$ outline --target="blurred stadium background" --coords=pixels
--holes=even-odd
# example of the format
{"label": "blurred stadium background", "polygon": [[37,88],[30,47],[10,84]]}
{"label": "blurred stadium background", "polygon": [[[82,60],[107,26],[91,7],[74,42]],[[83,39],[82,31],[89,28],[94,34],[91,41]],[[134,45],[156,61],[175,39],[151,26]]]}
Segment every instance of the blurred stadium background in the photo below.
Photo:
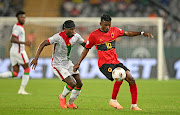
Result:
{"label": "blurred stadium background", "polygon": [[[157,78],[157,53],[158,31],[157,22],[135,21],[136,19],[141,18],[145,20],[163,18],[163,46],[164,54],[163,69],[170,79],[180,79],[180,18],[180,1],[178,0],[0,0],[0,68],[0,72],[4,72],[11,68],[9,57],[9,50],[11,45],[10,40],[11,33],[13,25],[16,21],[15,15],[17,11],[22,10],[26,11],[27,21],[25,25],[26,39],[33,42],[33,46],[31,49],[27,47],[26,48],[29,58],[33,58],[37,49],[39,44],[44,40],[56,33],[63,30],[61,28],[63,22],[67,19],[74,19],[77,26],[76,31],[86,40],[87,40],[89,33],[99,28],[99,18],[103,13],[107,13],[113,17],[112,24],[126,31],[143,31],[152,33],[155,37],[154,39],[147,39],[141,36],[130,38],[127,37],[119,38],[117,44],[117,54],[120,59],[130,70],[135,79],[144,79]],[[44,49],[39,60],[36,71],[32,70],[30,74],[30,78],[54,78],[54,76],[50,66],[52,51],[52,45]],[[93,47],[87,57],[81,65],[80,70],[82,78],[85,79],[99,78],[106,79],[97,68],[97,53]],[[71,60],[76,63],[80,55],[83,48],[80,46],[73,46],[75,47],[71,54]],[[122,20],[127,20],[127,22],[121,21]],[[22,69],[20,73],[24,73]],[[23,74],[19,74],[20,77]],[[114,21],[119,19],[119,21]]]}
{"label": "blurred stadium background", "polygon": [[[80,108],[76,110],[64,109],[59,108],[58,96],[62,91],[65,84],[58,80],[49,78],[57,78],[52,72],[50,64],[53,46],[46,47],[40,56],[36,70],[31,70],[30,74],[30,78],[46,78],[44,79],[31,79],[28,84],[26,90],[32,94],[27,96],[17,94],[17,91],[21,82],[21,79],[0,79],[0,115],[17,114],[37,114],[35,115],[43,114],[50,115],[54,114],[73,115],[138,115],[142,114],[145,115],[149,114],[162,115],[180,115],[180,101],[179,97],[180,93],[180,79],[180,65],[180,0],[0,0],[0,73],[5,72],[12,69],[9,57],[9,51],[11,46],[10,39],[12,28],[17,21],[15,17],[16,11],[23,10],[26,12],[27,20],[24,26],[26,34],[26,39],[34,43],[32,48],[26,47],[26,50],[30,59],[34,57],[39,44],[44,40],[58,32],[63,30],[61,28],[63,22],[67,19],[71,19],[75,21],[77,27],[76,30],[86,41],[90,33],[99,27],[100,16],[104,13],[107,13],[113,17],[112,26],[116,26],[127,31],[143,31],[152,33],[155,38],[153,39],[149,39],[139,36],[131,38],[127,37],[118,38],[116,48],[119,60],[121,61],[130,69],[133,76],[136,80],[138,88],[138,106],[144,110],[142,111],[133,111],[128,108],[130,108],[131,100],[129,90],[129,86],[127,82],[123,83],[117,98],[118,102],[124,107],[122,110],[116,110],[109,105],[108,102],[111,97],[112,90],[114,82],[101,79],[106,79],[100,72],[97,65],[97,52],[93,47],[85,59],[81,64],[80,71],[83,83],[82,92],[75,102]],[[81,46],[75,45],[71,53],[71,60],[76,63],[80,55],[83,48]],[[167,81],[161,82],[157,81],[158,75],[158,60],[162,63],[163,79],[172,79]],[[163,46],[160,53],[162,58],[158,58],[160,38],[161,38]],[[22,67],[18,78],[20,78],[23,74],[23,70]]]}

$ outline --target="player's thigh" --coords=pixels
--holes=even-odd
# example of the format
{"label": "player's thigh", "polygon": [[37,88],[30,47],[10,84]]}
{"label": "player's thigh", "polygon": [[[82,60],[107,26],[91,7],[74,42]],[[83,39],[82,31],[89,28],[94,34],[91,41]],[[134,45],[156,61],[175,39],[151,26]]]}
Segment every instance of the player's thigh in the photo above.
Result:
{"label": "player's thigh", "polygon": [[19,72],[19,65],[17,64],[13,66],[13,71],[17,72],[18,74]]}
{"label": "player's thigh", "polygon": [[82,87],[83,84],[81,79],[80,74],[73,74],[73,76],[75,79],[77,83],[76,85],[78,88]]}
{"label": "player's thigh", "polygon": [[130,71],[127,70],[126,72],[126,76],[125,80],[131,85],[134,85],[135,83],[135,81],[130,72]]}

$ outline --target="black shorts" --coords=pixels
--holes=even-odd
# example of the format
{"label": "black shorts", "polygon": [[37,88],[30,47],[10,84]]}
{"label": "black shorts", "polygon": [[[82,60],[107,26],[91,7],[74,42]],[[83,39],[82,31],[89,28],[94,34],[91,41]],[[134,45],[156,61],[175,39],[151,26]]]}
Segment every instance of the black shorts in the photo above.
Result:
{"label": "black shorts", "polygon": [[112,72],[115,68],[120,67],[124,69],[126,72],[127,70],[130,71],[128,68],[121,63],[117,64],[104,64],[100,67],[100,71],[110,80],[113,81],[114,79],[112,77]]}

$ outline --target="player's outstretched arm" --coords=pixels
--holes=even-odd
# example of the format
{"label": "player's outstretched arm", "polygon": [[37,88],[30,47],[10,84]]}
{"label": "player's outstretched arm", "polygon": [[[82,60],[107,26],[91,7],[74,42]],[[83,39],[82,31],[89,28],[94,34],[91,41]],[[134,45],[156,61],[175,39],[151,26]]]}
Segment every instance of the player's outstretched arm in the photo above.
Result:
{"label": "player's outstretched arm", "polygon": [[32,47],[32,43],[30,41],[22,42],[17,39],[18,38],[12,35],[11,38],[11,42],[19,44],[24,44],[30,47]]}
{"label": "player's outstretched arm", "polygon": [[149,38],[154,38],[152,34],[143,32],[137,32],[129,31],[125,31],[124,36],[131,36],[129,37],[134,36],[142,35]]}
{"label": "player's outstretched arm", "polygon": [[50,45],[48,41],[49,40],[44,40],[39,46],[34,59],[31,61],[30,66],[31,68],[31,65],[33,70],[34,68],[34,71],[37,65],[37,61],[42,51],[45,46]]}
{"label": "player's outstretched arm", "polygon": [[73,67],[73,71],[76,72],[80,65],[80,64],[82,61],[86,56],[89,51],[89,49],[85,48],[84,49],[77,64]]}

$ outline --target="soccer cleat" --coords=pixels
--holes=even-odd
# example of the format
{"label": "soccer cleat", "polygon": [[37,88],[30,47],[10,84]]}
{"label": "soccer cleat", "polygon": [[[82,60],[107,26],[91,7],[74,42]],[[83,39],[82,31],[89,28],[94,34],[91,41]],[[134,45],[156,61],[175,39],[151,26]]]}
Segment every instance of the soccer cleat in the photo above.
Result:
{"label": "soccer cleat", "polygon": [[116,109],[123,109],[123,107],[116,101],[118,100],[112,100],[112,99],[108,102],[110,103],[108,104]]}
{"label": "soccer cleat", "polygon": [[64,109],[65,108],[67,108],[66,102],[66,98],[61,98],[61,94],[59,97],[59,99],[60,107]]}
{"label": "soccer cleat", "polygon": [[73,103],[69,105],[67,102],[67,108],[77,109],[78,107]]}
{"label": "soccer cleat", "polygon": [[143,109],[140,109],[137,105],[136,107],[132,107],[129,109],[134,110],[142,111],[141,110]]}
{"label": "soccer cleat", "polygon": [[18,94],[25,95],[30,95],[30,93],[29,93],[24,90],[20,90],[19,89]]}

